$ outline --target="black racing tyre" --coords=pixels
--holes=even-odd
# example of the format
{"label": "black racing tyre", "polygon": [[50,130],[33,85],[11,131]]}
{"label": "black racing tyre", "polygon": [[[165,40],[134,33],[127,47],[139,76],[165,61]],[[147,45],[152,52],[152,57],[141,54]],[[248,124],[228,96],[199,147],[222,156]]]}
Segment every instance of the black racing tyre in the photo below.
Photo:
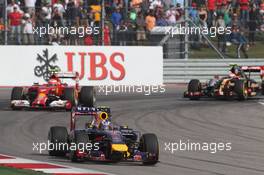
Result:
{"label": "black racing tyre", "polygon": [[62,99],[70,101],[72,105],[73,106],[74,106],[78,105],[78,101],[75,93],[75,88],[71,87],[66,87],[64,90],[64,95],[63,93],[64,98]]}
{"label": "black racing tyre", "polygon": [[234,84],[234,92],[237,94],[238,100],[246,100],[248,96],[246,92],[245,93],[246,88],[246,84],[244,80],[240,80],[236,79],[234,81],[235,86]]}
{"label": "black racing tyre", "polygon": [[261,92],[263,96],[264,94],[264,81],[262,81],[261,86]]}
{"label": "black racing tyre", "polygon": [[23,98],[23,87],[15,87],[12,89],[11,96],[11,101],[14,100],[22,100]]}
{"label": "black racing tyre", "polygon": [[48,136],[48,140],[50,141],[51,145],[49,147],[49,155],[52,156],[65,156],[65,155],[68,150],[67,151],[68,143],[68,134],[67,129],[66,127],[58,126],[53,126],[52,128],[51,126]]}
{"label": "black racing tyre", "polygon": [[[82,151],[84,152],[87,151],[86,148],[86,144],[89,144],[90,143],[88,134],[85,132],[79,131],[74,133],[74,137],[72,141],[71,140],[72,144],[76,144],[76,147]],[[78,150],[70,150],[70,156],[69,156],[71,161],[74,162],[83,162],[84,160],[84,158],[78,158],[76,154],[76,151]]]}
{"label": "black racing tyre", "polygon": [[[188,92],[192,92],[193,93],[197,92],[201,92],[201,84],[199,80],[197,79],[194,79],[190,80],[190,81],[188,85]],[[189,100],[198,100],[201,98],[198,96],[194,96],[189,98],[191,99]]]}
{"label": "black racing tyre", "polygon": [[139,150],[143,152],[147,152],[147,153],[155,155],[155,157],[153,158],[149,158],[142,163],[145,165],[153,165],[157,163],[159,159],[159,147],[158,140],[156,135],[151,133],[146,133],[148,134],[143,134],[140,139],[140,143]]}
{"label": "black racing tyre", "polygon": [[96,96],[95,92],[94,87],[90,86],[83,86],[81,89],[79,96],[79,100],[81,104],[87,107],[91,107],[95,106],[96,101],[96,97],[94,96]]}

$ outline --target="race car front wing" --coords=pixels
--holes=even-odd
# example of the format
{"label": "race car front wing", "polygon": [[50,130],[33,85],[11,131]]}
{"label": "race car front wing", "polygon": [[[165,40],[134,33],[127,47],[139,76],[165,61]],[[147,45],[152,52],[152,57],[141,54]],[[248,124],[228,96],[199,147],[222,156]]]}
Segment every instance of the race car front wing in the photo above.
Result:
{"label": "race car front wing", "polygon": [[11,108],[21,108],[19,109],[24,108],[58,108],[71,109],[72,105],[68,100],[59,100],[53,101],[46,106],[47,105],[37,104],[31,105],[29,101],[27,100],[12,100],[11,103]]}

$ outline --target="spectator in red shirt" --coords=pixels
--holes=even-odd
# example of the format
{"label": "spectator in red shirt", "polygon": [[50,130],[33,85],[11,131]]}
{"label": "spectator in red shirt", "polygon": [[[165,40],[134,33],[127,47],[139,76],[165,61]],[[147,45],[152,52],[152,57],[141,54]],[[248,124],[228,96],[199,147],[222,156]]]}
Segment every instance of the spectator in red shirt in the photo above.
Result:
{"label": "spectator in red shirt", "polygon": [[245,26],[247,23],[249,19],[249,0],[239,0],[240,10],[240,19],[243,26]]}
{"label": "spectator in red shirt", "polygon": [[108,26],[106,25],[105,24],[104,31],[104,45],[110,45],[111,41],[110,36],[110,30]]}
{"label": "spectator in red shirt", "polygon": [[216,0],[217,11],[217,15],[222,15],[224,12],[224,8],[227,4],[227,0]]}
{"label": "spectator in red shirt", "polygon": [[92,35],[86,35],[84,39],[84,45],[89,46],[93,45],[93,40]]}
{"label": "spectator in red shirt", "polygon": [[5,27],[2,19],[0,17],[0,44],[3,44],[4,33]]}
{"label": "spectator in red shirt", "polygon": [[15,41],[16,39],[17,44],[21,45],[21,22],[23,15],[23,14],[18,11],[18,7],[16,6],[14,6],[13,11],[8,14],[10,30],[11,30],[11,35],[10,37],[11,41]]}
{"label": "spectator in red shirt", "polygon": [[208,27],[209,28],[211,28],[213,25],[214,18],[214,14],[216,10],[216,0],[207,0],[208,17],[207,19]]}

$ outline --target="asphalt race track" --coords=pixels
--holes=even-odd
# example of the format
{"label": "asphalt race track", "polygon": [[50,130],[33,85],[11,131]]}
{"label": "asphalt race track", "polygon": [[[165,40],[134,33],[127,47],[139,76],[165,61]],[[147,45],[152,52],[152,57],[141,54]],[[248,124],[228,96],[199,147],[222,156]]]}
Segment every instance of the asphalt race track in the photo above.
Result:
{"label": "asphalt race track", "polygon": [[[241,102],[235,100],[225,101],[206,100],[194,101],[190,101],[182,98],[183,87],[170,86],[167,90],[165,94],[161,94],[152,96],[136,95],[115,95],[108,96],[98,95],[97,100],[98,104],[112,106],[113,121],[118,124],[126,124],[133,128],[143,132],[152,132],[158,135],[160,147],[160,163],[154,166],[146,167],[138,163],[124,162],[116,164],[105,164],[96,162],[72,163],[68,160],[64,158],[49,157],[47,152],[40,154],[33,150],[32,142],[46,142],[49,127],[55,125],[69,126],[69,113],[63,112],[33,111],[12,111],[8,108],[9,104],[10,89],[0,89],[0,153],[26,158],[52,162],[83,168],[88,168],[121,175],[211,175],[215,174],[242,175],[264,175],[264,106],[259,103],[263,99],[257,99]],[[181,140],[195,142],[232,142],[232,151],[220,151],[214,154],[207,151],[176,151],[173,153],[165,149],[165,142],[178,142]]]}

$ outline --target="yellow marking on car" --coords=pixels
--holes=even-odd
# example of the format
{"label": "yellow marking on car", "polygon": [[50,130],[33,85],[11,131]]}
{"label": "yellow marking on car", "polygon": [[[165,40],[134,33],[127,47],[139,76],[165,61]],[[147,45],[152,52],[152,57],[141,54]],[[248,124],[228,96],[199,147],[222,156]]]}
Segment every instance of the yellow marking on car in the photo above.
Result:
{"label": "yellow marking on car", "polygon": [[101,112],[99,115],[100,119],[103,120],[107,120],[108,118],[108,113],[104,112]]}
{"label": "yellow marking on car", "polygon": [[44,93],[39,93],[39,97],[42,98],[46,96],[46,94]]}
{"label": "yellow marking on car", "polygon": [[127,152],[128,150],[128,148],[126,144],[112,144],[112,151],[123,152]]}

